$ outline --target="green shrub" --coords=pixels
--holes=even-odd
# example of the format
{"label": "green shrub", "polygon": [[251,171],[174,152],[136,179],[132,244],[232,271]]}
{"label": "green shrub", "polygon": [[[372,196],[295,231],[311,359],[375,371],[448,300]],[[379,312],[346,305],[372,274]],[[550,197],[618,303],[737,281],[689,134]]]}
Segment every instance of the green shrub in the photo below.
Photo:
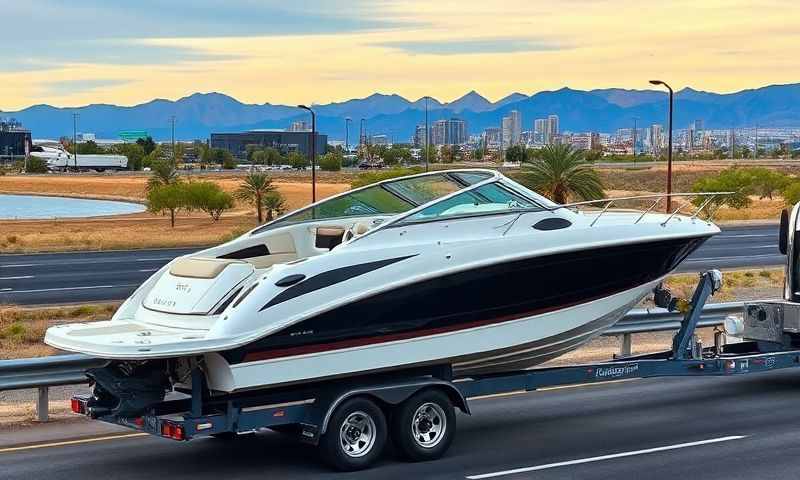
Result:
{"label": "green shrub", "polygon": [[26,166],[26,173],[47,173],[48,169],[46,160],[35,156],[31,156],[25,164]]}
{"label": "green shrub", "polygon": [[786,205],[790,207],[794,205],[800,201],[800,180],[794,180],[787,184],[783,189],[782,194],[784,198]]}
{"label": "green shrub", "polygon": [[307,157],[297,152],[292,152],[287,158],[287,164],[296,169],[301,170],[309,166],[309,162]]}
{"label": "green shrub", "polygon": [[321,170],[328,171],[337,171],[341,170],[342,165],[343,157],[339,152],[334,151],[328,153],[324,155],[319,158],[319,165]]}
{"label": "green shrub", "polygon": [[[748,196],[754,193],[755,183],[753,176],[745,169],[731,168],[721,172],[714,176],[708,176],[701,178],[694,183],[691,191],[700,193],[723,192],[734,192],[729,195],[719,196],[715,197],[710,203],[717,206],[725,204],[736,209],[747,208],[752,202]],[[696,205],[700,205],[707,200],[707,198],[699,197],[693,201]]]}
{"label": "green shrub", "polygon": [[231,209],[234,204],[232,196],[220,188],[218,184],[210,181],[198,181],[183,184],[185,203],[185,208],[192,209],[198,209],[208,214],[214,222],[218,221],[224,211]]}

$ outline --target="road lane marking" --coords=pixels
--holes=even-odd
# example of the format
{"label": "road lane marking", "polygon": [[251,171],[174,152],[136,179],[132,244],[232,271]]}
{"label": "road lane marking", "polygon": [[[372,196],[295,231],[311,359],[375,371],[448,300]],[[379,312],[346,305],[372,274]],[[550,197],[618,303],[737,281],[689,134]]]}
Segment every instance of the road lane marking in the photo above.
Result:
{"label": "road lane marking", "polygon": [[138,272],[154,272],[160,270],[157,268],[153,269],[139,269]]}
{"label": "road lane marking", "polygon": [[23,267],[27,267],[36,266],[36,264],[9,264],[5,265],[0,265],[0,268],[10,268]]}
{"label": "road lane marking", "polygon": [[69,287],[53,288],[43,289],[21,290],[17,290],[13,293],[34,293],[49,292],[60,291],[83,290],[96,289],[113,288],[136,287],[140,286],[137,284],[126,284],[124,285],[103,285],[91,286]]}
{"label": "road lane marking", "polygon": [[0,292],[10,291],[13,289],[9,288],[0,288]]}
{"label": "road lane marking", "polygon": [[754,254],[756,255],[740,256],[735,256],[713,257],[690,257],[686,259],[683,263],[687,263],[703,261],[722,260],[734,260],[744,258],[744,259],[761,258],[773,257],[777,258],[781,258],[785,257],[781,254]]}
{"label": "road lane marking", "polygon": [[27,279],[34,278],[34,276],[32,275],[28,275],[24,276],[20,276],[4,277],[0,277],[0,280],[12,280]]}
{"label": "road lane marking", "polygon": [[147,436],[147,433],[132,433],[130,434],[125,434],[92,438],[86,439],[66,441],[57,442],[16,447],[4,448],[0,449],[0,453],[7,453],[28,450],[54,447],[79,444],[111,440]]}
{"label": "road lane marking", "polygon": [[477,480],[543,470],[567,466],[583,464],[614,459],[661,452],[730,441],[743,439],[748,436],[736,435],[716,438],[692,442],[652,448],[648,449],[625,452],[581,459],[547,464],[489,473],[464,477],[470,480]]}

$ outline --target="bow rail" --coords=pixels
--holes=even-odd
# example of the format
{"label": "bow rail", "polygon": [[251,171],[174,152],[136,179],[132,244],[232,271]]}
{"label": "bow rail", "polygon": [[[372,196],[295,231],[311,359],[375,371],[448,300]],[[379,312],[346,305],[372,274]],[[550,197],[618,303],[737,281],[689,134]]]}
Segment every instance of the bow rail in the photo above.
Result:
{"label": "bow rail", "polygon": [[[597,205],[603,207],[589,225],[592,226],[610,209],[615,202],[634,200],[639,200],[656,199],[641,214],[633,223],[637,225],[647,214],[651,212],[666,198],[680,197],[687,198],[679,207],[673,210],[661,225],[664,226],[697,198],[706,197],[699,207],[693,212],[690,218],[693,219],[697,218],[702,211],[713,202],[714,199],[721,196],[731,195],[736,192],[704,192],[700,193],[689,193],[653,194],[611,198],[583,201],[564,204],[553,207],[547,207],[546,210],[553,211],[563,208],[573,208],[577,210],[579,207]],[[708,219],[711,219],[721,205],[721,202],[713,210],[709,208],[709,212]]]}

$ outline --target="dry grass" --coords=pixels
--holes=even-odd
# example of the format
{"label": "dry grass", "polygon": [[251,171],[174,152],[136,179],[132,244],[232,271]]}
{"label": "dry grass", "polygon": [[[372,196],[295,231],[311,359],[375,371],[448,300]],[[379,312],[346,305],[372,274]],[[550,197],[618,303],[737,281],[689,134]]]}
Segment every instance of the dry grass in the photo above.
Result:
{"label": "dry grass", "polygon": [[[212,222],[209,217],[201,214],[179,215],[174,229],[170,227],[169,218],[145,213],[85,219],[0,221],[0,253],[17,253],[38,251],[94,250],[199,246],[221,243],[256,226],[255,213],[245,206],[238,204],[237,209],[223,216],[219,222]],[[111,177],[57,176],[25,177],[0,176],[0,192],[88,196],[142,201],[146,177]],[[275,183],[279,191],[283,194],[290,209],[300,208],[310,202],[310,184],[293,182]],[[349,189],[349,185],[340,183],[317,184],[317,198],[323,198]],[[232,191],[237,188],[241,178],[214,178],[225,190]]]}
{"label": "dry grass", "polygon": [[97,304],[47,308],[23,308],[12,306],[0,307],[0,359],[23,358],[45,356],[52,355],[56,350],[43,343],[44,333],[48,327],[59,323],[96,321],[109,319],[117,309],[119,304],[115,303]]}
{"label": "dry grass", "polygon": [[[779,268],[757,269],[733,270],[723,272],[723,286],[711,300],[715,302],[724,302],[738,300],[749,300],[763,298],[773,298],[781,296],[784,278],[784,270]],[[698,274],[679,274],[668,277],[665,284],[675,295],[685,298],[690,299],[698,280]]]}

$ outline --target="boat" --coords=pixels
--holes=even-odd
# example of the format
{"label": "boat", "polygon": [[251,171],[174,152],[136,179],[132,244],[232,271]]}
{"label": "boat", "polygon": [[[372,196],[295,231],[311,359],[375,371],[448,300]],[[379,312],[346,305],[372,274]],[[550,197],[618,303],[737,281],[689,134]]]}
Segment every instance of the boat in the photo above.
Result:
{"label": "boat", "polygon": [[531,368],[574,349],[608,329],[653,290],[680,262],[720,229],[699,213],[714,198],[711,194],[692,215],[679,213],[689,202],[669,213],[654,212],[666,195],[627,197],[653,203],[645,212],[613,209],[618,198],[559,205],[494,170],[460,169],[425,173],[386,180],[336,195],[280,217],[229,242],[173,260],[145,281],[121,306],[110,321],[52,326],[44,341],[55,348],[109,359],[109,367],[89,374],[100,384],[113,385],[120,376],[142,380],[142,388],[186,385],[189,370],[200,367],[209,392],[236,393],[409,368],[447,365],[456,377],[473,377]]}

